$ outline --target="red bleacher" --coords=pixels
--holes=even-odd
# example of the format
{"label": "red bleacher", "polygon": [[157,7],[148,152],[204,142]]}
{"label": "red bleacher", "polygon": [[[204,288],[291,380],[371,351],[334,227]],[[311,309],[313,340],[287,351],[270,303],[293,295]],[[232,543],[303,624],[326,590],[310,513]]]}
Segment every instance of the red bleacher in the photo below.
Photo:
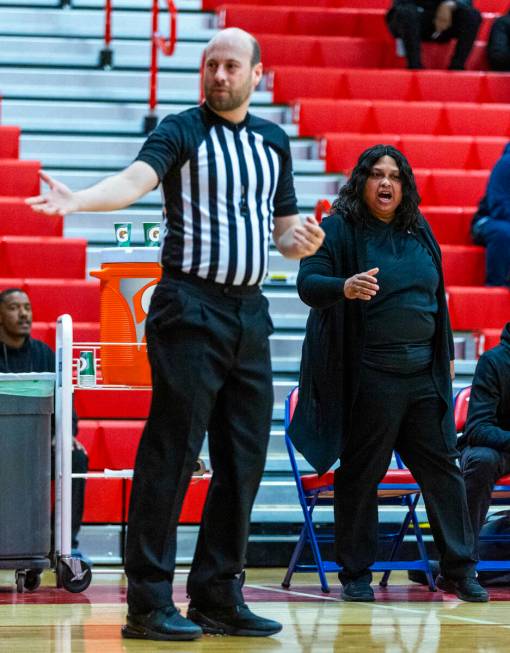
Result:
{"label": "red bleacher", "polygon": [[[139,441],[145,424],[145,420],[128,420],[124,419],[110,420],[79,420],[79,439],[87,449],[89,456],[89,470],[93,471],[133,469]],[[88,480],[86,486],[84,520],[88,523],[119,523],[126,519],[131,486],[131,480],[97,478]],[[181,523],[199,523],[209,484],[210,476],[193,477],[179,518]],[[122,416],[122,410],[118,410],[117,414]],[[125,483],[125,491],[123,492],[123,483]]]}
{"label": "red bleacher", "polygon": [[19,197],[0,197],[0,236],[9,235],[14,235],[18,236],[30,234],[32,236],[48,236],[61,237],[63,234],[63,221],[61,216],[44,216],[36,213]]}
{"label": "red bleacher", "polygon": [[413,135],[422,134],[437,135],[488,136],[504,138],[503,143],[507,141],[510,134],[510,113],[507,105],[474,103],[447,103],[427,101],[420,102],[381,100],[332,100],[307,98],[300,100],[296,105],[294,113],[301,136],[319,136],[327,132],[406,134]]}
{"label": "red bleacher", "polygon": [[503,137],[465,137],[455,136],[440,137],[432,135],[405,135],[400,137],[390,133],[348,134],[329,133],[324,135],[320,152],[326,161],[327,170],[347,172],[353,168],[360,154],[367,148],[377,143],[384,143],[395,146],[405,154],[413,168],[441,169],[454,168],[460,170],[490,170],[502,154],[504,147],[509,141]]}
{"label": "red bleacher", "polygon": [[18,159],[19,155],[19,146],[20,128],[15,126],[0,126],[0,159]]}
{"label": "red bleacher", "polygon": [[373,64],[367,69],[350,69],[315,67],[308,67],[305,75],[302,66],[290,66],[275,65],[271,67],[270,86],[273,90],[275,102],[289,103],[301,98],[355,99],[417,101],[505,103],[510,101],[510,75],[479,71],[457,72],[434,70],[413,71],[407,70],[386,70],[374,69]]}
{"label": "red bleacher", "polygon": [[[266,7],[261,12],[260,5],[248,2],[242,5],[227,3],[219,8],[219,27],[237,27],[259,33],[297,34],[308,35],[361,37],[381,39],[393,44],[394,39],[387,27],[385,20],[386,9],[356,7],[330,7],[282,6]],[[482,22],[477,38],[482,41],[487,41],[492,24],[498,13],[483,13]]]}

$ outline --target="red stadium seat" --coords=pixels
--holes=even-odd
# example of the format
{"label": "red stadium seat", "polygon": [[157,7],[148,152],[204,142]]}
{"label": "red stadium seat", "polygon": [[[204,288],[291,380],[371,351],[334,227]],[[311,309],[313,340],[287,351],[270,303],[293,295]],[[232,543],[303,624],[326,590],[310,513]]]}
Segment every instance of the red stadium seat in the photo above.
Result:
{"label": "red stadium seat", "polygon": [[496,162],[501,157],[504,148],[508,142],[508,138],[496,137],[476,137],[475,160],[475,167],[478,167],[482,169],[492,169]]}
{"label": "red stadium seat", "polygon": [[424,70],[415,75],[415,83],[416,95],[418,100],[447,102],[478,102],[483,101],[482,90],[482,86],[485,73],[481,72],[464,72],[457,74],[450,71]]}
{"label": "red stadium seat", "polygon": [[501,330],[509,319],[510,313],[510,294],[507,288],[473,287],[462,287],[448,286],[447,290],[449,311],[452,328],[459,331],[475,331],[487,328],[497,328]]}
{"label": "red stadium seat", "polygon": [[0,126],[0,159],[18,159],[19,155],[19,144],[20,128],[15,126]]}
{"label": "red stadium seat", "polygon": [[69,313],[74,320],[80,322],[99,322],[99,282],[71,279],[32,279],[26,281],[23,287],[30,297],[34,314],[38,320],[53,322],[62,314]]}
{"label": "red stadium seat", "polygon": [[86,252],[86,239],[66,239],[54,237],[24,236],[1,236],[0,241],[0,268],[4,276],[18,276],[44,278],[83,278],[85,274]]}
{"label": "red stadium seat", "polygon": [[366,149],[378,143],[383,143],[394,146],[398,148],[400,145],[400,137],[393,134],[342,134],[334,133],[332,134],[325,134],[321,146],[321,153],[326,162],[326,170],[329,172],[342,172],[346,173],[350,172],[356,163],[361,153]]}
{"label": "red stadium seat", "polygon": [[421,209],[423,213],[430,225],[438,242],[442,244],[465,245],[469,245],[473,244],[471,239],[470,228],[471,221],[474,211],[464,209],[456,207],[446,207],[422,206]]}
{"label": "red stadium seat", "polygon": [[484,77],[483,86],[483,99],[485,102],[506,103],[510,103],[510,74],[494,73],[486,73]]}
{"label": "red stadium seat", "polygon": [[77,438],[84,446],[87,451],[89,462],[89,471],[96,471],[104,469],[103,464],[103,451],[100,432],[99,431],[99,422],[95,420],[79,419],[78,426],[78,433]]}
{"label": "red stadium seat", "polygon": [[23,290],[24,279],[20,278],[5,278],[1,277],[0,280],[0,292],[9,288],[19,288]]}
{"label": "red stadium seat", "polygon": [[40,182],[39,177],[40,163],[37,161],[27,161],[7,159],[4,158],[0,160],[0,178],[2,182],[0,185],[0,196],[21,196],[25,197],[39,194],[40,190]]}
{"label": "red stadium seat", "polygon": [[329,68],[315,68],[307,67],[307,75],[303,76],[303,68],[292,66],[273,66],[269,81],[269,86],[273,91],[274,103],[290,103],[300,98],[321,98],[328,97],[333,99],[345,97],[344,80],[346,71]]}
{"label": "red stadium seat", "polygon": [[[98,343],[100,340],[100,326],[98,322],[73,321],[73,343]],[[54,348],[56,339],[56,323],[51,323],[48,330],[52,345]]]}
{"label": "red stadium seat", "polygon": [[143,429],[145,425],[145,420],[102,420],[98,422],[100,431],[103,448],[103,466],[112,469],[132,469],[134,465],[136,454]]}
{"label": "red stadium seat", "polygon": [[374,132],[408,134],[442,134],[443,104],[434,102],[409,103],[398,101],[379,101],[373,103],[373,115],[374,123],[370,127],[370,131]]}
{"label": "red stadium seat", "polygon": [[487,329],[482,329],[476,334],[478,342],[477,351],[478,355],[480,355],[485,351],[491,349],[499,344],[501,340],[501,328],[485,328]]}
{"label": "red stadium seat", "polygon": [[[345,96],[352,99],[389,100],[400,100],[404,101],[414,99],[414,72],[406,70],[348,70],[344,72],[345,78]],[[328,97],[335,97],[328,89],[327,94]],[[302,96],[307,97],[307,93]]]}
{"label": "red stadium seat", "polygon": [[93,478],[87,480],[85,491],[85,503],[82,523],[97,523],[116,524],[120,523],[127,518],[127,500],[123,502],[123,483],[129,483],[120,479],[111,479]]}
{"label": "red stadium seat", "polygon": [[448,104],[445,109],[444,125],[441,133],[449,133],[453,135],[494,136],[506,136],[510,135],[510,112],[507,106],[484,104],[478,105],[475,111],[472,103]]}
{"label": "red stadium seat", "polygon": [[307,136],[320,135],[326,132],[349,132],[362,133],[368,131],[372,133],[377,130],[372,128],[372,105],[371,101],[361,100],[345,102],[330,100],[321,100],[307,99],[299,102],[296,109],[298,120],[300,136]]}
{"label": "red stadium seat", "polygon": [[472,137],[447,137],[424,135],[402,135],[400,143],[400,148],[413,168],[446,168],[467,169],[473,167],[472,163],[475,159],[474,142]]}
{"label": "red stadium seat", "polygon": [[485,282],[485,248],[481,247],[461,245],[442,245],[442,262],[446,286],[482,286]]}
{"label": "red stadium seat", "polygon": [[55,339],[51,337],[50,329],[50,325],[46,322],[41,322],[35,321],[32,323],[31,336],[33,338],[42,341],[54,350],[55,350]]}
{"label": "red stadium seat", "polygon": [[85,389],[77,387],[75,391],[75,405],[77,413],[81,418],[94,419],[146,419],[149,412],[151,397],[151,389],[128,390],[120,389],[105,390],[93,388]]}
{"label": "red stadium seat", "polygon": [[15,197],[0,197],[0,236],[7,235],[15,235],[19,236],[23,235],[44,236],[62,236],[63,232],[63,221],[61,216],[43,216],[34,212],[21,198]]}
{"label": "red stadium seat", "polygon": [[436,169],[431,174],[421,173],[416,173],[419,190],[424,204],[443,206],[474,207],[478,205],[485,192],[489,171],[466,171],[442,170]]}

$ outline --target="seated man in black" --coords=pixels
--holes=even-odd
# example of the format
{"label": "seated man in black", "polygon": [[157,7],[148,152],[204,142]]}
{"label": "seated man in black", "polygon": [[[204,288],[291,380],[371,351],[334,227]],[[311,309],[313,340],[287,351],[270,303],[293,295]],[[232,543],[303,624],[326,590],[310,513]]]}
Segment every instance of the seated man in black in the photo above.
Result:
{"label": "seated man in black", "polygon": [[510,12],[496,19],[491,28],[487,49],[487,54],[489,62],[489,66],[491,70],[500,71],[510,71]]}
{"label": "seated man in black", "polygon": [[[30,336],[32,324],[32,309],[30,299],[24,291],[18,288],[8,288],[0,293],[0,373],[47,372],[55,372],[55,354],[45,343]],[[85,479],[73,479],[72,486],[72,554],[77,557],[83,557],[78,549],[78,533],[81,525],[84,503]],[[73,436],[72,469],[74,473],[86,473],[88,469],[88,457],[85,448],[75,437],[78,430],[78,419],[73,409]]]}
{"label": "seated man in black", "polygon": [[[463,434],[458,441],[458,447],[461,451],[460,464],[465,483],[469,513],[477,546],[480,530],[484,524],[490,503],[493,486],[500,477],[510,473],[510,322],[508,322],[502,332],[500,344],[482,355],[478,361],[473,380],[466,423]],[[422,571],[410,571],[408,575],[409,579],[427,585],[427,579]],[[484,585],[499,576],[491,572],[480,572],[479,581]],[[438,561],[431,561],[432,571],[439,572]]]}
{"label": "seated man in black", "polygon": [[421,41],[434,41],[440,43],[445,43],[454,38],[458,40],[449,66],[450,70],[463,70],[476,38],[482,19],[479,11],[473,8],[471,0],[394,0],[386,18],[388,26],[394,37],[402,39],[409,69],[419,69],[423,68],[421,56]]}
{"label": "seated man in black", "polygon": [[462,450],[460,463],[466,486],[468,506],[475,536],[477,537],[486,517],[490,503],[493,485],[502,476],[510,473],[510,321],[503,329],[500,344],[482,355],[478,362],[473,380],[466,425],[458,446]]}

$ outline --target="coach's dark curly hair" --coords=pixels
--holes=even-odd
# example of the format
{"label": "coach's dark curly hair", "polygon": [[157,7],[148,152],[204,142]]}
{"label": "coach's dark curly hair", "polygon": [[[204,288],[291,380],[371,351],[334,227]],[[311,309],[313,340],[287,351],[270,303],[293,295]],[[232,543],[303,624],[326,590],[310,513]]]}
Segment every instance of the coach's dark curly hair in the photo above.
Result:
{"label": "coach's dark curly hair", "polygon": [[400,229],[415,231],[420,213],[418,207],[421,199],[418,193],[413,172],[405,156],[397,149],[391,145],[377,144],[365,150],[360,156],[346,184],[340,188],[339,193],[332,206],[331,213],[340,213],[359,224],[363,224],[369,215],[369,211],[363,199],[365,184],[374,164],[383,156],[388,156],[394,159],[399,169],[402,186],[402,200],[395,212],[395,226]]}

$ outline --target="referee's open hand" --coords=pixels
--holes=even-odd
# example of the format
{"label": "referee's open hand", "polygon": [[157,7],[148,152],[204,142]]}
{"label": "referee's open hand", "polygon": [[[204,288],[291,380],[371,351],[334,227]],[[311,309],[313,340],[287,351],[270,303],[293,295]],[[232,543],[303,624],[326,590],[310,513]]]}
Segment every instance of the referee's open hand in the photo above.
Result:
{"label": "referee's open hand", "polygon": [[306,257],[314,254],[320,247],[324,240],[325,234],[315,218],[308,216],[303,223],[303,224],[295,228],[293,235],[295,246],[300,258]]}
{"label": "referee's open hand", "polygon": [[31,206],[34,211],[50,215],[57,215],[55,214],[65,215],[76,210],[76,203],[74,197],[74,193],[64,184],[56,180],[43,171],[39,171],[39,175],[42,181],[46,183],[49,187],[49,191],[40,195],[27,198],[25,203]]}

